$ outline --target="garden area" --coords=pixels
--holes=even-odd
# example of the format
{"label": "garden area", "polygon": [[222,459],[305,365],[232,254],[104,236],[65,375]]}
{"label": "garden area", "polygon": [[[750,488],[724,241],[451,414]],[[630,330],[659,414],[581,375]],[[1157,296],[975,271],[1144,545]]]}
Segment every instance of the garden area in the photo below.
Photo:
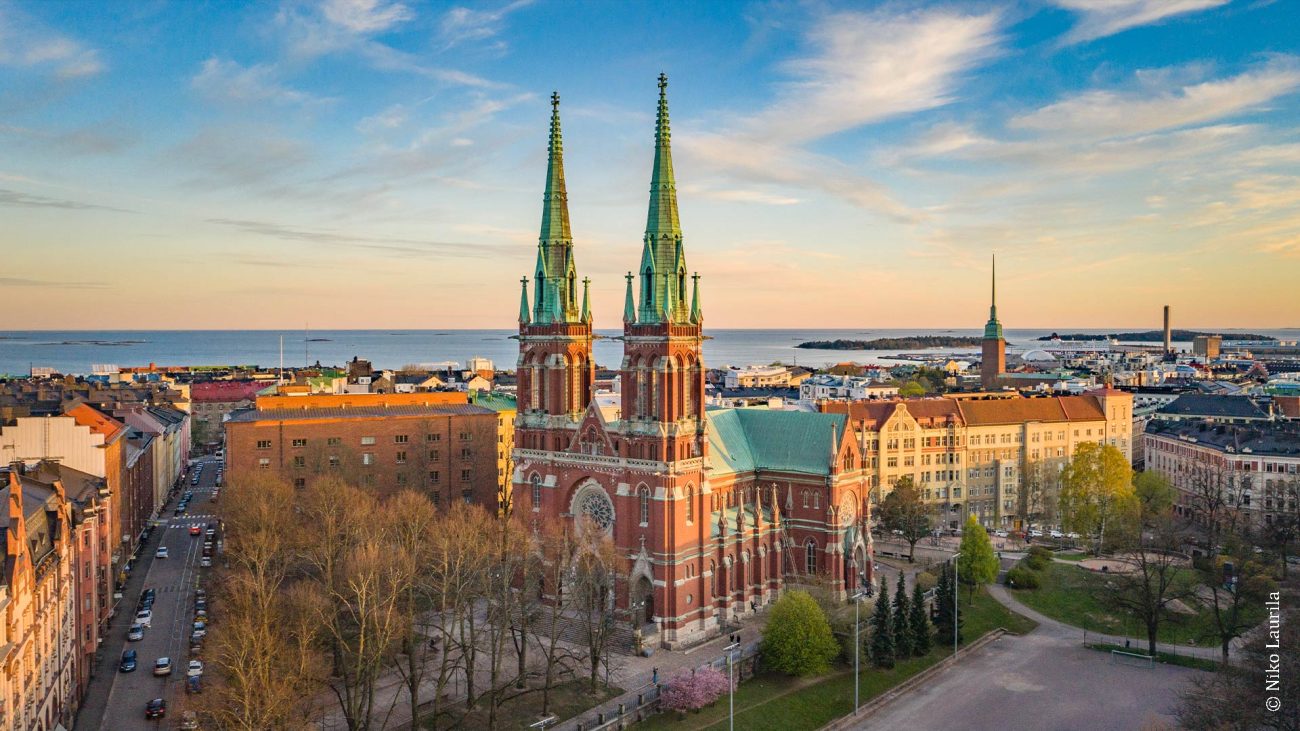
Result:
{"label": "garden area", "polygon": [[[603,703],[622,694],[622,689],[600,685],[594,690],[588,680],[580,678],[558,684],[551,692],[549,713],[562,720],[577,716],[593,706]],[[529,689],[503,702],[497,711],[497,728],[524,731],[534,726],[542,707],[542,694],[540,689]],[[454,712],[424,719],[422,727],[428,729],[446,727],[455,720],[461,728],[488,728],[487,709],[482,707],[467,713],[461,703],[454,708]]]}
{"label": "garden area", "polygon": [[[852,658],[838,660],[829,674],[810,678],[793,677],[773,671],[762,671],[753,678],[738,686],[735,698],[735,722],[737,728],[777,731],[795,731],[817,729],[835,719],[853,712],[853,687]],[[860,700],[863,704],[952,654],[951,636],[946,639],[935,634],[930,654],[899,661],[890,669],[874,668],[865,655],[861,658]],[[1037,623],[1008,610],[981,589],[976,593],[973,605],[968,605],[963,590],[961,603],[963,646],[1000,627],[1010,632],[1022,634],[1033,629]],[[680,718],[671,713],[661,713],[640,724],[638,728],[680,731],[701,731],[705,729],[725,729],[728,724],[728,703],[725,693],[714,705]],[[864,637],[868,634],[864,615]]]}

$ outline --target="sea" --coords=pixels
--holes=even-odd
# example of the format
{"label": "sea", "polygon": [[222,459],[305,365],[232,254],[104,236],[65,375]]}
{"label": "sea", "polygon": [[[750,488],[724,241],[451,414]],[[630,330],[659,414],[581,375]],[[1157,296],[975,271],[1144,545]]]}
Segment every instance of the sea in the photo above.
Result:
{"label": "sea", "polygon": [[[471,357],[489,358],[497,368],[513,368],[518,352],[515,330],[183,330],[69,331],[0,331],[0,374],[25,377],[34,368],[49,368],[59,373],[84,374],[130,366],[183,366],[256,365],[264,367],[343,364],[356,356],[370,360],[377,368],[396,368],[416,364],[464,363]],[[887,364],[900,362],[897,356],[921,353],[962,355],[978,352],[978,348],[923,351],[811,350],[794,347],[805,341],[845,339],[862,340],[928,335],[980,337],[983,329],[848,329],[709,329],[704,347],[705,363],[715,367],[778,363],[823,366],[846,361]],[[594,350],[598,365],[617,368],[621,358],[620,330],[598,330]],[[1007,329],[1004,333],[1011,351],[1036,348],[1037,338],[1050,335],[1054,330]],[[1300,337],[1300,328],[1276,330],[1249,330],[1289,341]],[[1060,328],[1058,332],[1098,334],[1146,330],[1139,328],[1092,329]],[[1190,348],[1190,343],[1174,343],[1177,347]]]}

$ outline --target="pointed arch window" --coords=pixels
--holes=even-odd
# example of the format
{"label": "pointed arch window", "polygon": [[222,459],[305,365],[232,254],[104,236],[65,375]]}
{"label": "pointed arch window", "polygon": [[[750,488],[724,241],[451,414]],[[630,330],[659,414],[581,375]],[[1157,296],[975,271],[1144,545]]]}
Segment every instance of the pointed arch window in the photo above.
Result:
{"label": "pointed arch window", "polygon": [[640,522],[643,526],[649,524],[650,508],[649,504],[650,500],[650,494],[648,488],[642,486],[638,492],[639,498]]}
{"label": "pointed arch window", "polygon": [[817,547],[815,542],[810,538],[805,547],[805,565],[806,573],[814,575],[817,571]]}
{"label": "pointed arch window", "polygon": [[810,507],[810,497],[809,492],[806,490],[802,492],[802,507],[806,509]]}
{"label": "pointed arch window", "polygon": [[530,477],[532,505],[534,511],[540,510],[541,494],[541,485],[542,479],[539,474],[535,473]]}
{"label": "pointed arch window", "polygon": [[687,487],[686,494],[685,518],[688,525],[694,523],[694,489]]}

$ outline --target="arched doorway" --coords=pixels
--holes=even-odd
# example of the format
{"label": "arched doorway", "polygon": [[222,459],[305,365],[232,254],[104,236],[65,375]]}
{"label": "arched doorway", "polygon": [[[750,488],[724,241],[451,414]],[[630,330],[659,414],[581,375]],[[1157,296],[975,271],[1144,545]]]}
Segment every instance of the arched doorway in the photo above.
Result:
{"label": "arched doorway", "polygon": [[652,622],[655,615],[653,585],[647,577],[643,576],[637,580],[635,595],[635,609],[636,625],[640,627]]}

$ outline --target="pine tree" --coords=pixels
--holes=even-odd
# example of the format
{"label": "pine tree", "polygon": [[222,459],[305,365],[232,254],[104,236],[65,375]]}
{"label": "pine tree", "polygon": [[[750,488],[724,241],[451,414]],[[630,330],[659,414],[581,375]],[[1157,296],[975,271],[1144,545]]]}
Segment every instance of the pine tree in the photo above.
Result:
{"label": "pine tree", "polygon": [[872,619],[871,657],[874,664],[881,668],[892,668],[895,663],[895,650],[893,632],[893,626],[887,581],[882,578],[880,589]]}
{"label": "pine tree", "polygon": [[965,619],[957,609],[954,591],[956,583],[948,564],[944,564],[937,590],[936,598],[937,614],[935,624],[940,634],[941,641],[945,642],[953,636],[953,621],[955,616],[958,624],[957,633],[958,641],[962,641],[960,627]]}
{"label": "pine tree", "polygon": [[932,627],[926,612],[924,597],[919,582],[915,582],[910,607],[909,622],[911,629],[912,648],[914,656],[925,656],[931,651],[931,639]]}
{"label": "pine tree", "polygon": [[893,603],[892,614],[894,629],[895,654],[898,659],[905,659],[912,656],[914,644],[909,620],[910,604],[905,584],[904,573],[900,571]]}

